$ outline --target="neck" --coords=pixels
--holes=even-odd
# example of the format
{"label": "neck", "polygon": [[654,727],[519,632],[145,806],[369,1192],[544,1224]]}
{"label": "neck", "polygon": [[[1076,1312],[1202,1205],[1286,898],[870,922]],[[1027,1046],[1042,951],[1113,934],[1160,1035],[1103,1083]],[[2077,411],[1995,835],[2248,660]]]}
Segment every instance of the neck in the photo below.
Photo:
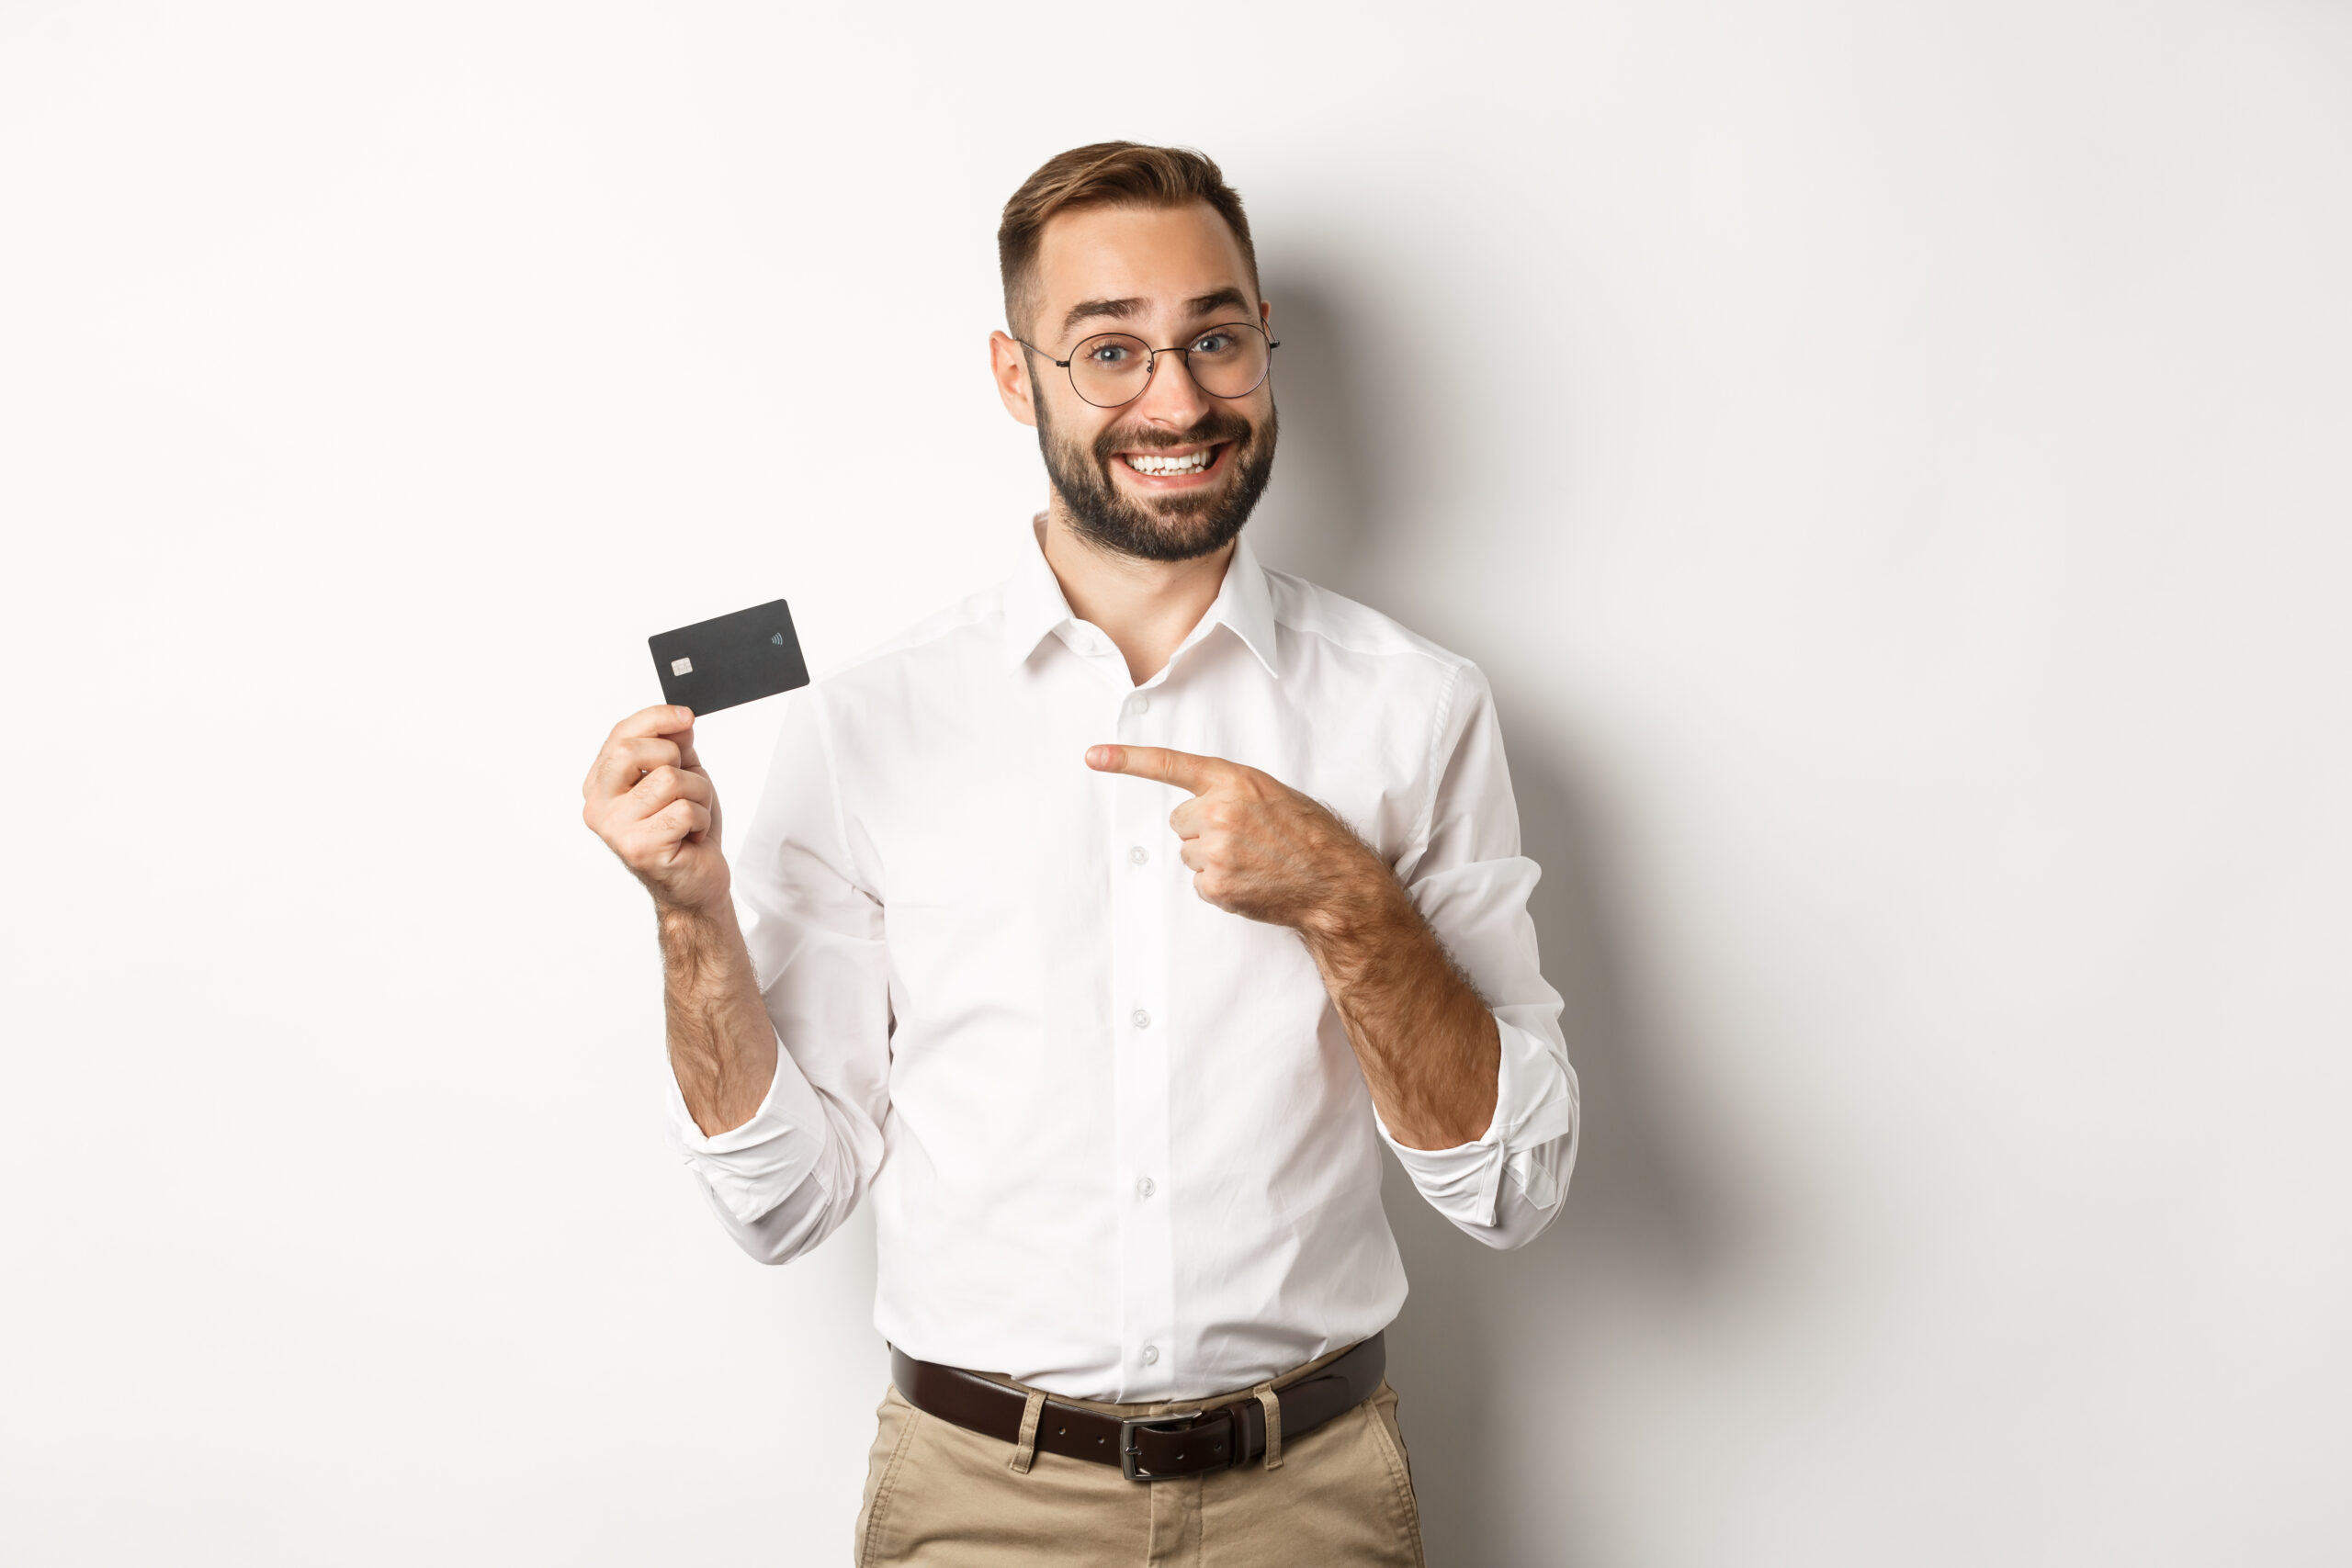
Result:
{"label": "neck", "polygon": [[1075,615],[1100,628],[1123,653],[1133,682],[1140,684],[1159,672],[1216,600],[1236,546],[1231,542],[1204,558],[1173,562],[1143,559],[1103,547],[1079,533],[1057,493],[1038,528],[1043,553]]}

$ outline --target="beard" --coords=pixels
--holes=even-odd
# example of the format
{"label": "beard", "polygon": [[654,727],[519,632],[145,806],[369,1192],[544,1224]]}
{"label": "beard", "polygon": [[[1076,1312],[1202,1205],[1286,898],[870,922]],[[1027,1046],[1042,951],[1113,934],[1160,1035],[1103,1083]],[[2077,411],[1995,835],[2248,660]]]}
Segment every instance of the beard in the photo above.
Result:
{"label": "beard", "polygon": [[[1224,408],[1212,408],[1189,431],[1166,433],[1109,426],[1090,446],[1059,434],[1041,400],[1037,404],[1039,445],[1051,481],[1080,536],[1103,548],[1135,558],[1169,563],[1210,556],[1238,536],[1271,479],[1278,427],[1271,404],[1262,429]],[[1138,499],[1121,492],[1110,469],[1120,451],[1143,451],[1211,443],[1228,443],[1227,481],[1216,490]]]}

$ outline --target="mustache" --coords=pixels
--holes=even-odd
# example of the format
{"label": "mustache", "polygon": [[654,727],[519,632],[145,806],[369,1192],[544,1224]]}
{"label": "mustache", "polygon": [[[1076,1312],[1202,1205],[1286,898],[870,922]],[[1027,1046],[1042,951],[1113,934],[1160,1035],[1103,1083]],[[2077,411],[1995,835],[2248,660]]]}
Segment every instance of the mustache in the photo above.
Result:
{"label": "mustache", "polygon": [[1249,422],[1224,409],[1211,409],[1189,429],[1179,433],[1155,429],[1112,427],[1093,442],[1093,454],[1099,464],[1107,466],[1115,455],[1124,451],[1147,451],[1187,446],[1226,443],[1243,444],[1252,440],[1256,431]]}

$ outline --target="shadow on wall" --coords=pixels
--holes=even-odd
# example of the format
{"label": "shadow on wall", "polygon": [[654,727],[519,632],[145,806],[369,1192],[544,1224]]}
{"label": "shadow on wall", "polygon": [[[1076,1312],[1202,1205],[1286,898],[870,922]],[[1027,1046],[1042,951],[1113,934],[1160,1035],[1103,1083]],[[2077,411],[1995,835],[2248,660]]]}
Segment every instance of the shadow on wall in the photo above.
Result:
{"label": "shadow on wall", "polygon": [[[1560,759],[1575,754],[1574,736],[1532,733],[1512,716],[1544,711],[1532,692],[1518,704],[1507,678],[1493,671],[1526,851],[1544,870],[1532,905],[1547,978],[1566,1000],[1562,1022],[1582,1091],[1585,1130],[1566,1209],[1552,1228],[1523,1250],[1496,1254],[1456,1230],[1426,1205],[1391,1158],[1383,1192],[1413,1292],[1388,1338],[1430,1562],[1437,1564],[1563,1563],[1582,1560],[1577,1452],[1610,1439],[1577,1419],[1579,1369],[1607,1365],[1611,1327],[1630,1312],[1681,1316],[1720,1283],[1734,1224],[1720,1185],[1691,1150],[1677,1146],[1643,1077],[1643,1034],[1611,908],[1608,871],[1597,816]],[[1278,479],[1251,534],[1264,559],[1414,624],[1415,587],[1393,562],[1404,530],[1443,524],[1443,517],[1401,517],[1382,498],[1398,493],[1392,457],[1416,424],[1412,387],[1376,374],[1363,355],[1378,340],[1338,288],[1294,275],[1274,284],[1282,427]]]}

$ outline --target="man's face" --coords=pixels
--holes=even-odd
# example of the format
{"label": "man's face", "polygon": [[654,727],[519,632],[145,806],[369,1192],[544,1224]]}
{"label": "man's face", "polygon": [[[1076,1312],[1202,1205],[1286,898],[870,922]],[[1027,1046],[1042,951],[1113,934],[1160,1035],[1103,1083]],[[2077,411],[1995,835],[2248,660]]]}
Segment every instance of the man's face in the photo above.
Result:
{"label": "man's face", "polygon": [[1210,396],[1195,383],[1182,356],[1162,353],[1142,394],[1119,408],[1097,407],[1076,395],[1068,372],[1052,365],[1092,334],[1130,333],[1155,349],[1193,343],[1204,328],[1235,321],[1270,325],[1270,312],[1256,293],[1238,245],[1222,219],[1204,204],[1182,209],[1106,208],[1065,214],[1050,221],[1042,236],[1033,310],[1024,334],[1048,355],[1029,357],[1035,422],[1048,473],[1078,532],[1100,545],[1136,558],[1173,561],[1211,555],[1237,536],[1270,479],[1277,433],[1271,378],[1237,400]]}

